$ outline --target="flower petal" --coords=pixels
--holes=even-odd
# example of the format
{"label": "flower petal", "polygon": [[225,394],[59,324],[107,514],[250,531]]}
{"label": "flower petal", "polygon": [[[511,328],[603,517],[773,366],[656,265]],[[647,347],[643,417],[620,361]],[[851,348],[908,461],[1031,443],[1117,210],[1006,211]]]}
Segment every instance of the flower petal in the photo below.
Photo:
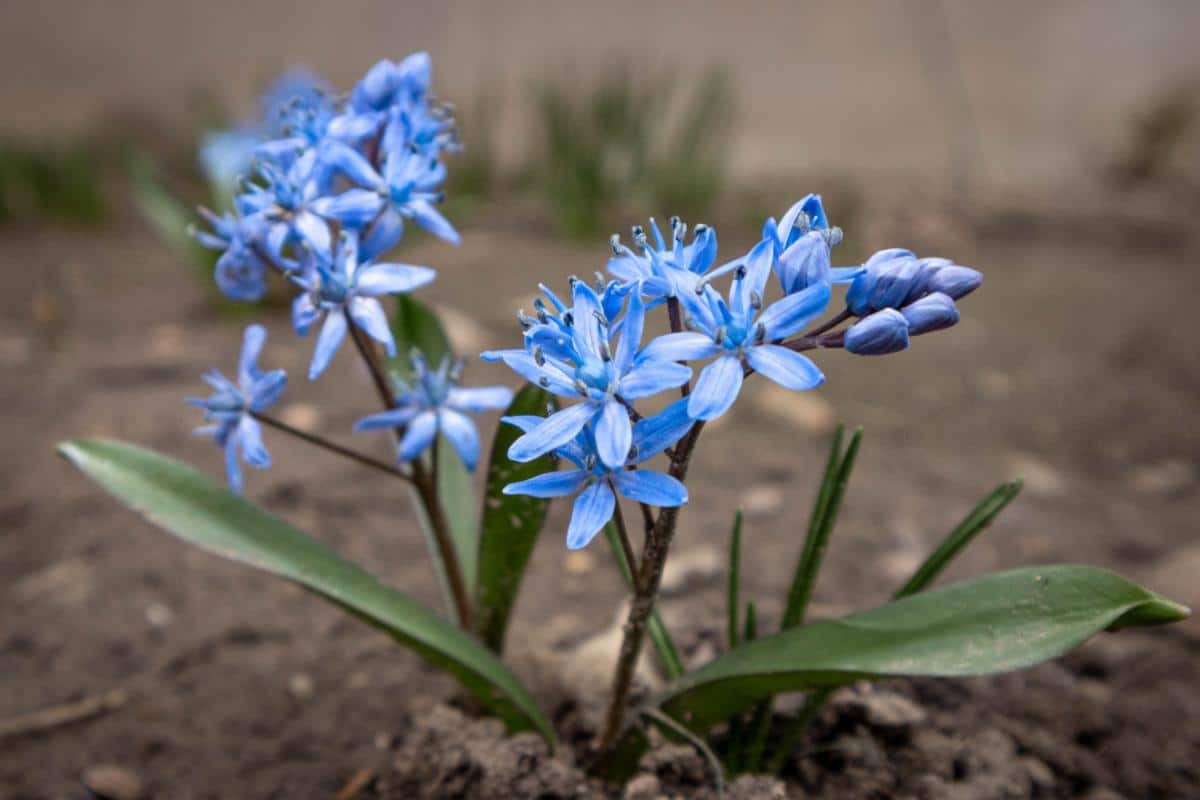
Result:
{"label": "flower petal", "polygon": [[765,340],[770,341],[786,338],[798,333],[816,317],[825,310],[829,303],[831,292],[829,284],[823,282],[811,285],[804,289],[788,295],[773,303],[761,312],[756,321],[765,327]]}
{"label": "flower petal", "polygon": [[371,296],[406,293],[432,282],[436,276],[436,271],[427,267],[403,264],[381,263],[360,268],[356,275],[356,288],[362,295]]}
{"label": "flower petal", "polygon": [[309,371],[309,380],[317,378],[327,367],[342,341],[347,331],[347,322],[344,314],[336,311],[327,314],[318,337]]}
{"label": "flower petal", "polygon": [[[321,160],[355,183],[365,188],[376,189],[382,184],[382,178],[368,160],[355,149],[340,141],[328,138],[321,144]],[[357,123],[361,127],[361,121]]]}
{"label": "flower petal", "polygon": [[596,482],[586,488],[576,499],[567,533],[567,548],[578,549],[585,547],[612,517],[616,500],[607,484],[602,482]]}
{"label": "flower petal", "polygon": [[407,206],[417,224],[436,236],[452,244],[459,244],[460,240],[459,235],[453,226],[437,209],[434,205],[424,199],[414,199]]}
{"label": "flower petal", "polygon": [[399,446],[398,457],[401,462],[408,462],[413,460],[431,445],[437,432],[437,414],[432,411],[422,411],[411,420]]}
{"label": "flower petal", "polygon": [[589,403],[580,403],[561,410],[549,416],[536,428],[528,432],[513,442],[508,451],[508,457],[515,461],[524,462],[529,461],[569,442],[597,412],[596,407]]}
{"label": "flower petal", "polygon": [[374,339],[384,345],[389,357],[395,357],[395,344],[385,311],[378,300],[370,297],[356,297],[351,298],[347,307],[350,315],[355,324]]}
{"label": "flower petal", "polygon": [[657,455],[680,440],[692,428],[694,422],[688,413],[688,398],[684,397],[677,400],[661,412],[638,421],[633,427],[633,447],[637,449],[629,463],[639,464]]}
{"label": "flower petal", "polygon": [[639,292],[634,291],[629,299],[626,313],[623,322],[623,330],[614,353],[614,362],[618,374],[622,374],[628,371],[640,346],[643,333],[645,314],[645,307]]}
{"label": "flower petal", "polygon": [[653,360],[662,360],[675,362],[702,359],[717,354],[721,349],[710,337],[694,332],[680,332],[662,335],[654,339],[644,347],[637,357],[638,364]]}
{"label": "flower petal", "polygon": [[312,211],[321,216],[336,220],[347,228],[357,230],[364,228],[375,218],[384,203],[384,199],[375,191],[364,189],[350,189],[337,196],[317,198],[311,205]]}
{"label": "flower petal", "polygon": [[604,404],[596,422],[594,434],[597,454],[602,462],[611,469],[618,469],[624,465],[628,457],[632,438],[632,426],[627,409],[617,400],[609,399]]}
{"label": "flower petal", "polygon": [[737,398],[743,381],[743,368],[739,359],[732,355],[724,355],[705,367],[701,373],[689,397],[688,412],[693,419],[710,420],[720,416],[725,413]]}
{"label": "flower petal", "polygon": [[619,386],[619,394],[628,401],[651,396],[660,392],[680,386],[690,379],[692,372],[691,367],[671,361],[652,360],[643,363],[635,367],[621,378]]}
{"label": "flower petal", "polygon": [[237,494],[243,494],[242,473],[237,459],[238,437],[234,436],[227,439],[223,446],[224,450],[224,457],[227,480],[232,491]]}
{"label": "flower petal", "polygon": [[454,447],[467,470],[473,472],[478,462],[480,446],[478,432],[473,421],[462,413],[451,409],[443,408],[438,410],[438,424],[441,431]]}
{"label": "flower petal", "polygon": [[522,495],[541,498],[554,498],[572,495],[580,490],[590,478],[590,474],[584,470],[570,470],[559,472],[549,472],[521,481],[509,484],[503,488],[502,493],[506,495]]}
{"label": "flower petal", "polygon": [[389,207],[381,213],[363,238],[360,247],[360,256],[365,262],[375,258],[394,247],[401,240],[403,233],[403,218],[393,209]]}
{"label": "flower petal", "polygon": [[452,388],[448,394],[447,405],[458,410],[478,413],[483,411],[507,408],[512,403],[513,394],[511,390],[502,386],[474,387],[470,388],[458,387]]}
{"label": "flower petal", "polygon": [[389,410],[370,415],[359,420],[353,425],[353,431],[358,432],[402,427],[408,424],[416,414],[420,413],[421,409],[414,407],[408,407]]}
{"label": "flower petal", "polygon": [[257,361],[267,338],[267,331],[262,325],[253,324],[246,327],[243,337],[243,345],[240,353],[238,370],[239,382],[243,389],[248,388],[253,382],[259,372]]}
{"label": "flower petal", "polygon": [[678,480],[666,474],[650,470],[634,470],[615,473],[612,477],[614,484],[621,495],[636,501],[659,507],[675,507],[688,503],[688,495],[686,487]]}
{"label": "flower petal", "polygon": [[248,415],[243,415],[238,424],[237,437],[241,450],[243,460],[252,466],[262,469],[271,467],[271,460],[262,440],[261,426],[257,421]]}
{"label": "flower petal", "polygon": [[784,387],[793,390],[808,390],[820,385],[825,379],[818,367],[809,359],[801,354],[784,347],[776,345],[761,345],[749,349],[746,353],[746,359],[755,370]]}

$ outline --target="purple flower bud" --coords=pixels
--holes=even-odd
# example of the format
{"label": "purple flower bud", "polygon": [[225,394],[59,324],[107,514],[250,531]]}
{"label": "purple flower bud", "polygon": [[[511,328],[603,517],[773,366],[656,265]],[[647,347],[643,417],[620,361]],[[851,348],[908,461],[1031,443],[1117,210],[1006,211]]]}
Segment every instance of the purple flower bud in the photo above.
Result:
{"label": "purple flower bud", "polygon": [[847,351],[860,355],[881,355],[893,353],[907,348],[909,344],[909,335],[908,322],[900,312],[889,308],[870,314],[849,328],[845,333],[844,346]]}
{"label": "purple flower bud", "polygon": [[934,292],[903,308],[901,312],[908,325],[909,335],[917,335],[938,330],[952,326],[959,321],[959,313],[953,300],[946,294]]}
{"label": "purple flower bud", "polygon": [[[847,305],[856,316],[863,316],[881,309],[898,307],[904,303],[920,273],[920,263],[906,251],[884,251],[872,257],[866,264],[866,271],[854,279],[846,295]],[[887,252],[895,253],[890,258],[880,257]]]}
{"label": "purple flower bud", "polygon": [[982,282],[982,274],[974,269],[951,264],[940,268],[930,278],[927,287],[930,292],[940,292],[955,300],[959,299],[978,288]]}

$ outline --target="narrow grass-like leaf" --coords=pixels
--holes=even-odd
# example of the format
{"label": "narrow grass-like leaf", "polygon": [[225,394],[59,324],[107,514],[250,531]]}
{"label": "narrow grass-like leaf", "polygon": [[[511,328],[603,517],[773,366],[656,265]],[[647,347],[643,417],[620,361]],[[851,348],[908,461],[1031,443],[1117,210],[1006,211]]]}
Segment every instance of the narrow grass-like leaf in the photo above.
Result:
{"label": "narrow grass-like leaf", "polygon": [[[483,506],[479,545],[476,630],[489,648],[498,653],[503,651],[505,634],[523,575],[544,523],[550,501],[521,495],[507,496],[502,493],[505,486],[556,469],[548,455],[523,464],[507,458],[507,450],[522,433],[516,427],[502,424],[497,430],[492,447]],[[530,384],[517,393],[505,415],[543,415],[554,397],[540,387]]]}
{"label": "narrow grass-like leaf", "polygon": [[[674,680],[685,672],[676,647],[656,607],[652,612],[647,626],[648,634],[655,649],[664,676],[669,680]],[[626,560],[615,526],[610,522],[605,527],[605,535],[617,567],[627,588],[633,590],[633,578],[631,567]]]}
{"label": "narrow grass-like leaf", "polygon": [[834,440],[822,485],[814,508],[804,546],[789,592],[781,625],[784,630],[803,623],[809,602],[812,595],[828,541],[833,529],[856,457],[862,434],[861,427],[854,432],[843,456],[839,456],[842,431],[840,425]]}
{"label": "narrow grass-like leaf", "polygon": [[512,730],[534,730],[553,743],[553,729],[520,681],[480,642],[408,596],[388,586],[317,541],[185,464],[130,444],[105,440],[77,440],[59,444],[59,452],[107,491],[165,531],[217,555],[240,562],[294,582],[392,636],[436,666],[453,675]]}
{"label": "narrow grass-like leaf", "polygon": [[[1076,565],[1057,565],[1012,570],[929,590],[842,619],[818,621],[746,643],[680,678],[648,702],[700,733],[777,693],[832,688],[857,681],[909,676],[953,677],[1005,672],[1029,667],[1059,656],[1101,631],[1174,622],[1187,618],[1189,610],[1105,569]],[[605,764],[611,776],[636,763],[644,737],[631,730],[613,751],[619,754]]]}
{"label": "narrow grass-like leaf", "polygon": [[743,513],[739,508],[735,513],[730,542],[728,588],[727,592],[728,640],[728,645],[730,649],[738,645],[738,616],[740,604],[739,595],[741,538],[743,521]]}
{"label": "narrow grass-like leaf", "polygon": [[976,536],[989,526],[996,517],[1019,493],[1023,485],[1022,481],[1017,480],[1000,486],[981,501],[951,532],[936,549],[920,566],[909,580],[895,595],[898,599],[926,589],[948,565]]}

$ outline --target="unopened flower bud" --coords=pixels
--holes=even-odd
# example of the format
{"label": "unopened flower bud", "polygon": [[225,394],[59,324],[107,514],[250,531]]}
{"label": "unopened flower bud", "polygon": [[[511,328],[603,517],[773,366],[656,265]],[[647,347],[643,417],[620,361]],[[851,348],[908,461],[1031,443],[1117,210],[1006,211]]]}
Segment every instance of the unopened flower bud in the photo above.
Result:
{"label": "unopened flower bud", "polygon": [[909,344],[909,335],[908,324],[903,314],[891,308],[871,313],[845,331],[844,346],[847,351],[860,355],[882,355],[897,352],[907,348]]}
{"label": "unopened flower bud", "polygon": [[956,300],[968,294],[978,288],[982,282],[982,273],[970,268],[956,265],[941,267],[930,279],[928,286],[929,291],[942,293]]}
{"label": "unopened flower bud", "polygon": [[901,312],[908,324],[909,335],[917,335],[951,327],[959,321],[959,313],[953,300],[946,294],[934,292],[903,308]]}

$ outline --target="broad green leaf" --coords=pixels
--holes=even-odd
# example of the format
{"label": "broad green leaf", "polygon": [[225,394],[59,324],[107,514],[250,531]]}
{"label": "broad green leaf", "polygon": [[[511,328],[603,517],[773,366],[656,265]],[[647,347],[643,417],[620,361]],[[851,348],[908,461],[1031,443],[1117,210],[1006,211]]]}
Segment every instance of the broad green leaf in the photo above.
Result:
{"label": "broad green leaf", "polygon": [[1106,570],[1081,565],[1035,567],[1003,572],[923,592],[862,613],[794,628],[740,646],[675,682],[652,702],[696,730],[704,730],[772,694],[837,686],[858,680],[910,676],[964,676],[1017,670],[1055,658],[1100,631],[1184,620],[1188,610]]}
{"label": "broad green leaf", "polygon": [[319,542],[182,463],[129,444],[105,440],[76,440],[59,444],[59,452],[110,493],[166,531],[205,550],[292,581],[385,632],[432,663],[453,675],[512,730],[534,730],[553,743],[553,730],[524,686],[500,661],[477,640],[405,594],[392,589]]}
{"label": "broad green leaf", "polygon": [[[479,531],[474,488],[471,476],[454,449],[444,436],[439,436],[435,444],[437,455],[437,488],[450,529],[465,584],[469,588],[475,585]],[[412,377],[411,354],[414,350],[421,352],[430,368],[436,369],[444,357],[453,357],[451,345],[442,325],[432,309],[410,295],[396,295],[396,304],[391,323],[397,356],[388,360],[388,370],[395,377],[406,382]],[[454,604],[429,521],[414,491],[413,501],[440,582],[446,597],[447,607],[453,615]]]}
{"label": "broad green leaf", "polygon": [[[548,455],[525,463],[514,462],[507,457],[508,448],[521,434],[519,428],[501,423],[494,440],[489,464],[479,540],[476,630],[488,646],[497,653],[502,652],[506,630],[522,577],[543,525],[550,500],[522,496],[507,496],[502,493],[505,486],[556,469]],[[529,384],[518,393],[505,415],[545,415],[548,404],[554,403],[554,397],[540,387]]]}
{"label": "broad green leaf", "polygon": [[[664,676],[669,680],[677,678],[685,672],[675,644],[656,606],[652,609],[647,628],[647,632],[654,647]],[[614,525],[610,522],[605,527],[605,535],[615,562],[628,590],[633,590],[633,578],[632,569],[626,558],[619,540],[619,535]]]}

